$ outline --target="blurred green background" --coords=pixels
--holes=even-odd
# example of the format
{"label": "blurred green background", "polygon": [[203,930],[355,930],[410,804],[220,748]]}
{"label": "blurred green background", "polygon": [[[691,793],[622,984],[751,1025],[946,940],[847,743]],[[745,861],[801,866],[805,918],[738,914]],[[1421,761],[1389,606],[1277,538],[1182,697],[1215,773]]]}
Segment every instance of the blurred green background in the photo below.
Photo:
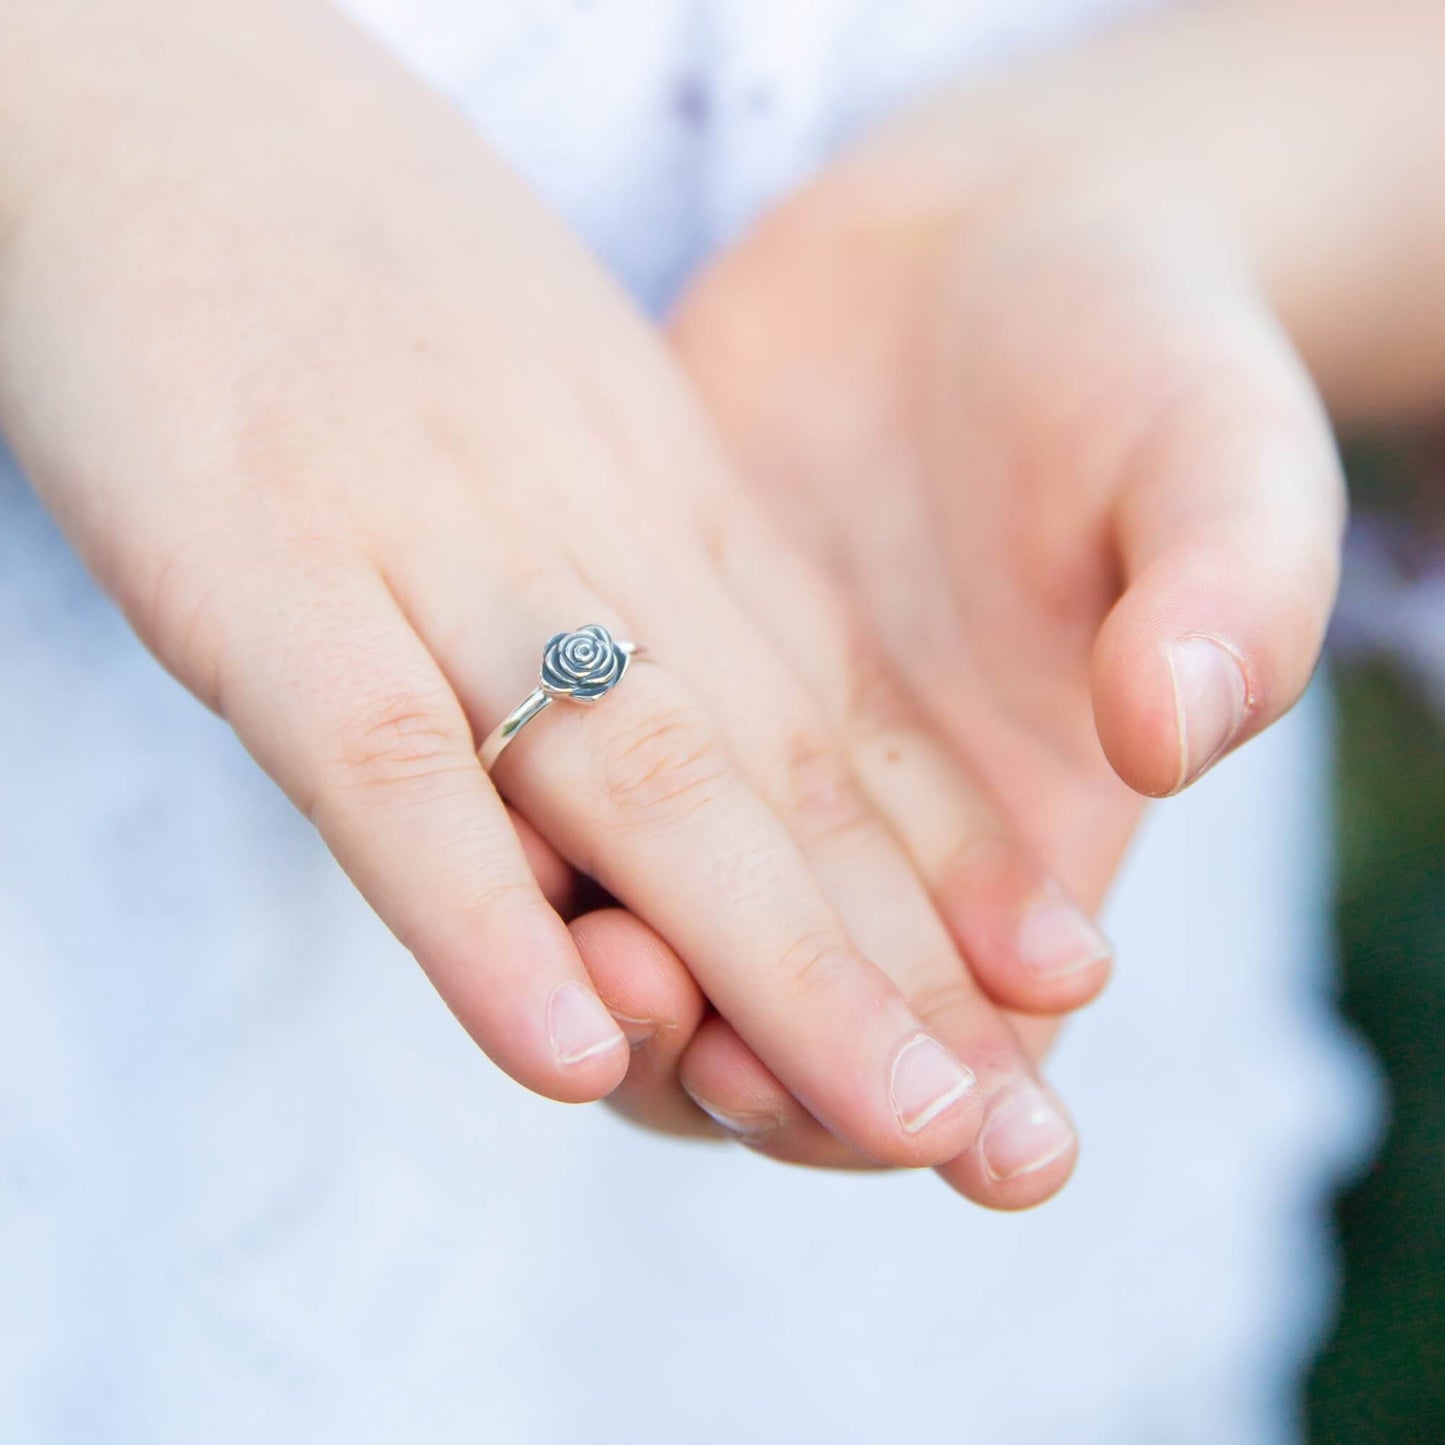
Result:
{"label": "blurred green background", "polygon": [[[1334,670],[1340,711],[1336,788],[1340,867],[1336,914],[1343,969],[1342,1011],[1373,1047],[1389,1079],[1388,1133],[1370,1171],[1336,1201],[1335,1215],[1345,1267],[1340,1314],[1307,1380],[1309,1440],[1339,1445],[1445,1443],[1445,725],[1418,672],[1357,637],[1341,648]],[[1351,468],[1357,508],[1384,520],[1409,553],[1445,568],[1440,482],[1445,472],[1437,442],[1433,447],[1381,445],[1354,455]],[[1377,608],[1374,631],[1390,633],[1395,619]],[[1343,631],[1351,629],[1349,581],[1341,607]]]}

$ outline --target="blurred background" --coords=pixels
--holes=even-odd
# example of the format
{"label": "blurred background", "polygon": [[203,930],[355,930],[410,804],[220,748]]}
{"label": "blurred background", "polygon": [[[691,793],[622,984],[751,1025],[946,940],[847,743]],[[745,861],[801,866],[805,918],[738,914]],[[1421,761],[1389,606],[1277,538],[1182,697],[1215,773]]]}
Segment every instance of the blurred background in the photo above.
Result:
{"label": "blurred background", "polygon": [[1336,920],[1342,960],[1342,1010],[1376,1052],[1389,1086],[1388,1129],[1371,1169],[1339,1198],[1333,1211],[1346,1262],[1339,1316],[1307,1382],[1310,1439],[1322,1442],[1445,1442],[1445,486],[1445,431],[1436,433],[1389,436],[1352,449],[1350,463],[1355,509],[1340,607],[1332,633],[1332,656],[1339,710],[1336,786],[1339,862]]}

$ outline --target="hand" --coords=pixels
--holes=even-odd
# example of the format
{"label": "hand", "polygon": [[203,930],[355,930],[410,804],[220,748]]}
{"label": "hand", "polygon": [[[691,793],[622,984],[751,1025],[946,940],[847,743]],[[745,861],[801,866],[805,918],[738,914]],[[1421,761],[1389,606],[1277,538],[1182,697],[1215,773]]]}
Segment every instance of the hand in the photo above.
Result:
{"label": "hand", "polygon": [[[1074,68],[948,98],[892,126],[781,207],[698,281],[676,314],[675,342],[758,499],[859,605],[913,711],[970,762],[1014,830],[1091,906],[1099,901],[1148,796],[1177,793],[1293,704],[1313,670],[1334,591],[1343,513],[1342,481],[1326,415],[1225,218],[1192,193],[1189,158],[1133,173],[1126,150],[1096,145],[1074,114],[1095,73],[1117,84],[1119,67],[1081,56]],[[717,1111],[771,1122],[759,1146],[783,1158],[844,1165],[856,1156],[809,1121],[723,1022],[709,1022],[678,1061],[688,1088]],[[985,1139],[943,1173],[975,1194],[991,1175]],[[920,814],[945,793],[920,773],[912,798]],[[964,913],[951,913],[966,947],[972,942]],[[1012,1151],[1003,1170],[1032,1162]]]}
{"label": "hand", "polygon": [[[123,7],[10,7],[3,97],[15,142],[0,168],[0,420],[40,492],[156,655],[233,727],[304,812],[474,1037],[516,1079],[557,1099],[604,1096],[628,1069],[623,1034],[596,997],[573,939],[539,889],[502,796],[526,819],[534,859],[552,849],[645,921],[789,1096],[870,1159],[917,1166],[954,1158],[977,1136],[986,1094],[1038,1088],[1014,1034],[961,961],[947,921],[951,870],[984,855],[971,960],[992,991],[1025,1008],[1067,1008],[1097,989],[1106,966],[1098,937],[1015,846],[949,751],[901,703],[830,589],[773,534],[738,487],[660,341],[459,121],[323,6],[241,3],[202,7],[155,0]],[[487,780],[474,744],[533,687],[545,638],[588,621],[647,643],[653,656],[593,710],[560,703],[519,738]],[[1070,1134],[1051,1171],[1028,1188],[1054,1188],[1072,1162]]]}

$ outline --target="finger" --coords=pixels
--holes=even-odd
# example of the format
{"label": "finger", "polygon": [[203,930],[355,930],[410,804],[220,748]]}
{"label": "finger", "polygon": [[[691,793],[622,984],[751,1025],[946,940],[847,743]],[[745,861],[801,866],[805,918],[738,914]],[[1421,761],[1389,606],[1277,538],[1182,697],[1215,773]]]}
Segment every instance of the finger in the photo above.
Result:
{"label": "finger", "polygon": [[678,1078],[688,1097],[729,1137],[782,1162],[818,1168],[876,1170],[880,1165],[837,1137],[812,1117],[754,1054],[726,1021],[715,1015],[704,1020],[681,1057]]}
{"label": "finger", "polygon": [[[854,939],[888,971],[922,1019],[972,1068],[985,1091],[989,1153],[957,1179],[979,1202],[1003,1208],[1036,1203],[1063,1185],[1077,1142],[1067,1117],[1039,1087],[1016,1036],[979,988],[918,880],[916,861],[901,849],[860,794],[849,759],[823,741],[820,726],[803,708],[789,710],[776,683],[761,693],[771,700],[765,721],[782,727],[769,741],[766,726],[751,730],[765,740],[755,767],[766,778],[766,759],[781,757],[792,766],[782,780],[762,788],[800,840],[815,874],[834,899]],[[953,809],[925,806],[912,818],[896,785],[885,780],[882,794],[906,809],[897,831],[911,831],[941,879],[950,853],[953,899],[982,913],[985,925],[965,924],[1002,979],[1021,973],[1017,911],[1040,910],[1043,874],[1008,837],[979,791],[964,788],[964,772],[925,732],[881,668],[861,646],[853,657],[829,650],[831,640],[848,635],[844,624],[828,615],[776,555],[759,548],[746,556],[753,600],[813,628],[793,644],[815,670],[815,688],[834,708],[840,730],[853,738],[852,763],[871,740],[885,766],[908,758],[915,777],[932,767],[935,804],[940,781],[953,787]],[[844,1145],[826,1139],[776,1087],[768,1093],[768,1071],[754,1058],[750,1077],[745,1046],[721,1047],[728,1031],[711,1026],[689,1052],[685,1075],[691,1091],[721,1119],[751,1120],[750,1142],[776,1157],[837,1167],[861,1162]],[[1108,954],[1088,920],[1055,889],[1052,896],[1085,930],[1088,953],[1078,973],[1090,993],[1103,982]],[[708,1077],[718,1058],[732,1071],[731,1088],[746,1079],[741,1099],[729,1095],[730,1082]],[[922,822],[941,826],[932,859]],[[760,695],[755,686],[735,688],[732,698]],[[730,699],[720,695],[713,703],[726,718]],[[733,730],[746,736],[747,720],[734,718]],[[1022,1097],[1041,1102],[1027,1111],[1017,1104]]]}
{"label": "finger", "polygon": [[[652,1129],[685,1136],[716,1137],[716,1129],[704,1122],[699,1110],[727,1135],[755,1145],[781,1161],[830,1168],[865,1169],[879,1166],[831,1134],[800,1106],[721,1018],[707,1016],[707,1005],[685,966],[669,946],[641,921],[619,909],[601,909],[576,919],[570,928],[595,987],[629,1038],[634,1055],[627,1077],[606,1102],[625,1116]],[[1041,1061],[1057,1030],[1054,1019],[1025,1018],[1012,1021],[1027,1054],[1034,1063]]]}
{"label": "finger", "polygon": [[1061,1100],[1045,1080],[1035,1074],[1014,1077],[990,1097],[987,1120],[974,1146],[938,1169],[939,1175],[965,1198],[989,1208],[1010,1211],[1032,1208],[1056,1195],[1069,1180],[1078,1162],[1078,1135]]}
{"label": "finger", "polygon": [[608,1098],[608,1105],[635,1122],[667,1133],[716,1139],[718,1132],[682,1090],[677,1077],[678,1062],[704,1018],[708,1005],[680,958],[651,928],[621,909],[603,909],[580,916],[570,926],[573,938],[595,988],[628,1038],[633,1053],[626,1078]]}
{"label": "finger", "polygon": [[566,921],[575,915],[579,891],[577,875],[526,819],[508,807],[507,815],[540,890],[551,907]]}
{"label": "finger", "polygon": [[620,1081],[628,1063],[625,1039],[593,990],[566,928],[542,895],[502,804],[476,762],[470,727],[450,687],[400,613],[381,579],[357,561],[311,567],[292,599],[251,595],[252,577],[272,576],[275,568],[228,572],[229,616],[248,618],[247,630],[230,641],[219,692],[220,707],[254,755],[312,820],[361,892],[416,957],[446,1003],[489,1056],[522,1084],[558,1100],[599,1099]]}
{"label": "finger", "polygon": [[[734,677],[732,695],[711,698],[751,761],[763,793],[797,838],[815,876],[835,903],[853,939],[897,984],[920,1018],[973,1070],[984,1091],[989,1148],[973,1171],[961,1167],[956,1180],[979,1202],[1002,1208],[1037,1203],[1063,1185],[1077,1145],[1069,1119],[1040,1088],[1013,1031],[976,986],[907,857],[861,798],[844,757],[828,741],[811,709],[789,697],[780,680]],[[871,1161],[847,1139],[829,1139],[761,1061],[735,1036],[730,1052],[721,1046],[731,1031],[720,1023],[708,1024],[688,1051],[685,1066],[689,1092],[720,1122],[775,1157],[836,1167],[859,1167]],[[733,700],[761,696],[770,700],[762,718],[732,715]],[[709,1058],[734,1071],[731,1081],[709,1079]]]}
{"label": "finger", "polygon": [[1179,393],[1148,427],[1129,457],[1114,520],[1126,589],[1099,632],[1093,663],[1094,712],[1104,750],[1122,778],[1142,793],[1165,796],[1188,786],[1230,750],[1280,717],[1300,696],[1316,664],[1336,586],[1344,511],[1344,482],[1326,416],[1285,341],[1260,321],[1229,361]]}
{"label": "finger", "polygon": [[[838,912],[853,941],[897,984],[912,1007],[986,1085],[986,1096],[1002,1095],[1028,1074],[1028,1061],[1007,1021],[992,1005],[963,961],[908,856],[859,787],[848,758],[814,702],[785,668],[769,664],[770,652],[751,640],[748,620],[725,593],[710,595],[706,580],[695,582],[725,658],[739,661],[723,671],[723,687],[705,670],[695,682],[752,780],[796,840],[811,871]],[[795,1148],[808,1152],[796,1128],[774,1141],[772,1151],[782,1158]],[[769,583],[756,572],[751,573],[756,595],[770,595]],[[817,653],[828,656],[826,627],[815,640]],[[1098,962],[1101,942],[1094,931],[1093,964]],[[805,1111],[797,1106],[787,1116],[800,1122]],[[652,622],[665,636],[666,620],[657,616]],[[836,1160],[840,1145],[828,1147],[829,1162]],[[636,596],[631,604],[641,610],[646,600]],[[790,559],[773,557],[781,570]]]}
{"label": "finger", "polygon": [[758,617],[799,669],[846,747],[848,766],[867,799],[901,843],[984,992],[1002,1007],[1026,1013],[1056,1014],[1076,1009],[1099,994],[1112,967],[1110,946],[1087,912],[1015,836],[958,754],[935,733],[855,618],[840,606],[833,588],[780,555],[778,541],[746,515],[730,517],[716,551],[726,576],[749,580],[748,596]]}
{"label": "finger", "polygon": [[[1064,1182],[1075,1145],[1072,1127],[1061,1110],[1047,1110],[1047,1121],[1014,1107],[1021,1096],[1053,1102],[1041,1093],[1013,1030],[980,990],[920,882],[915,866],[861,793],[846,757],[803,692],[795,697],[783,677],[741,666],[727,677],[728,687],[705,694],[766,798],[790,828],[814,874],[836,906],[853,940],[895,981],[917,1013],[975,1073],[984,1088],[993,1169],[966,1181],[978,1201],[1005,1207],[1037,1202]],[[792,1125],[772,1136],[768,1153],[821,1163],[799,1110],[779,1096],[776,1111]],[[741,636],[731,637],[722,621],[717,622],[724,657],[745,656]],[[814,652],[827,658],[830,634],[825,625],[814,639]],[[1006,877],[992,889],[992,901],[1018,887]],[[702,1100],[709,1101],[701,1068],[690,1074]],[[753,570],[754,595],[768,595],[768,581]],[[727,605],[719,600],[708,611],[725,619]],[[828,1147],[826,1162],[838,1163],[837,1149]],[[1100,964],[1097,932],[1091,966]],[[757,698],[767,698],[767,708],[748,707]],[[970,876],[982,877],[984,869],[970,864]]]}
{"label": "finger", "polygon": [[[670,943],[717,1007],[817,1116],[874,1156],[899,1164],[926,1164],[954,1156],[973,1136],[979,1124],[973,1076],[925,1029],[894,988],[851,940],[783,824],[746,781],[708,711],[675,674],[658,625],[646,634],[658,661],[632,667],[622,684],[593,709],[563,702],[526,730],[502,757],[493,774],[506,795],[578,869],[597,880]],[[475,565],[451,587],[436,582],[445,555],[427,558],[425,587],[402,584],[424,634],[450,653],[444,666],[458,683],[480,731],[512,709],[534,679],[543,641],[559,619],[599,621],[626,636],[608,607],[575,582],[519,582],[508,597],[479,607]],[[435,607],[448,596],[467,598],[471,615],[508,617],[507,629],[493,629],[487,659],[478,655],[479,630]],[[730,658],[709,636],[711,619],[692,614],[670,622],[691,648]],[[494,649],[509,646],[514,659],[499,669]],[[547,622],[519,623],[528,614]]]}
{"label": "finger", "polygon": [[640,667],[604,708],[584,718],[572,709],[552,723],[543,747],[522,748],[499,778],[516,800],[564,852],[658,930],[681,954],[715,1006],[781,1071],[810,1108],[879,1157],[906,1164],[950,1156],[973,1135],[972,1076],[934,1040],[846,932],[786,829],[739,774],[705,710],[660,666]]}
{"label": "finger", "polygon": [[955,754],[930,731],[905,699],[885,712],[856,710],[850,751],[860,782],[898,832],[981,989],[997,1006],[1020,1013],[1055,1016],[1081,1008],[1102,992],[1112,970],[1111,946],[1085,909],[1002,824],[995,810],[964,775]]}
{"label": "finger", "polygon": [[[1068,1180],[1078,1159],[1077,1135],[1055,1093],[1033,1073],[1019,1073],[1011,1064],[990,1077],[988,1114],[976,1143],[937,1171],[945,1180],[968,1199],[991,1209],[1014,1210],[1033,1207],[1056,1194]],[[826,1130],[806,1112],[721,1018],[705,1020],[684,1056],[679,1077],[688,1094],[736,1140],[779,1161],[828,1169],[868,1169],[877,1165]]]}

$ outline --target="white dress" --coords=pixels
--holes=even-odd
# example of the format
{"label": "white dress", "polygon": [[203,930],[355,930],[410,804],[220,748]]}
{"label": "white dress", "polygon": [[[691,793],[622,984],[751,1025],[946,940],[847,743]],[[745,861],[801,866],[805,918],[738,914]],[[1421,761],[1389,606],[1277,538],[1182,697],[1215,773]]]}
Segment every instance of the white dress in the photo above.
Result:
{"label": "white dress", "polygon": [[[1118,891],[1110,922],[1122,962],[1107,998],[1070,1028],[1054,1068],[1086,1139],[1078,1177],[1060,1200],[1026,1217],[991,1216],[962,1202],[930,1175],[835,1176],[784,1169],[736,1148],[683,1145],[632,1130],[602,1108],[568,1109],[523,1093],[478,1055],[318,845],[224,729],[162,675],[95,591],[8,464],[0,457],[0,960],[0,1437],[9,1445],[387,1445],[855,1441],[1246,1445],[1292,1438],[1295,1380],[1327,1316],[1335,1269],[1324,1216],[1329,1187],[1369,1134],[1372,1075],[1330,1011],[1325,709],[1319,696],[1185,799],[1155,812]],[[461,105],[649,305],[663,302],[691,267],[842,140],[920,85],[1095,22],[1118,4],[977,0],[353,0],[351,8]]]}

